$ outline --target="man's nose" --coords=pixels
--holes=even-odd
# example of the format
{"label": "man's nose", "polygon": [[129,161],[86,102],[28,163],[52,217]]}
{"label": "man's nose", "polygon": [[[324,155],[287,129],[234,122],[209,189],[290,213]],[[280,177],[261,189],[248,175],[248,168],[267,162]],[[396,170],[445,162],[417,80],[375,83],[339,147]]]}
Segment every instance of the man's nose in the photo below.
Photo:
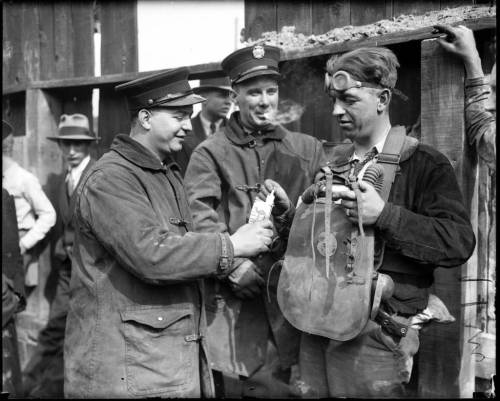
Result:
{"label": "man's nose", "polygon": [[183,120],[183,121],[181,126],[183,130],[188,131],[192,131],[192,126],[191,121],[192,120],[188,119]]}
{"label": "man's nose", "polygon": [[345,110],[336,102],[334,105],[332,114],[335,116],[341,115],[345,113]]}
{"label": "man's nose", "polygon": [[269,105],[270,98],[269,97],[266,93],[263,93],[260,97],[260,105],[266,106]]}

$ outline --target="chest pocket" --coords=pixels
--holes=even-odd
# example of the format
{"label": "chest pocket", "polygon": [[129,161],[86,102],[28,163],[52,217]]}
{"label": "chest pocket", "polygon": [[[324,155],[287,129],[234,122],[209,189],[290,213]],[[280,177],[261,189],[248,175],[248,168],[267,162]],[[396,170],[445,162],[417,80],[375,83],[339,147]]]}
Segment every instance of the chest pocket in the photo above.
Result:
{"label": "chest pocket", "polygon": [[125,360],[127,388],[132,394],[142,396],[181,391],[181,390],[191,388],[193,379],[196,375],[197,368],[198,346],[193,339],[196,335],[192,309],[188,306],[181,308],[177,305],[170,308],[165,306],[153,307],[129,307],[121,312],[122,326],[125,343]]}

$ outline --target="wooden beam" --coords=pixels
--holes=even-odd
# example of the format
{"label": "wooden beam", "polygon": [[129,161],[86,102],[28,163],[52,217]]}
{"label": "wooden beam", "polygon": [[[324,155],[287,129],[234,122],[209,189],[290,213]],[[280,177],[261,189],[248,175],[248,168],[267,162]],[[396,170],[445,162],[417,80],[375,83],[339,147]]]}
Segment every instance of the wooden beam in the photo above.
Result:
{"label": "wooden beam", "polygon": [[[376,37],[321,46],[309,49],[297,50],[281,51],[281,62],[303,58],[328,55],[353,50],[361,46],[383,46],[417,40],[428,39],[434,37],[431,33],[431,28],[423,28],[407,32],[401,32],[382,35]],[[166,69],[152,71],[134,72],[119,74],[109,74],[98,77],[82,77],[62,79],[38,81],[29,82],[28,87],[35,89],[43,89],[85,86],[99,87],[109,85],[114,85],[135,79],[168,70]],[[209,78],[225,75],[219,62],[189,65],[190,72],[189,79],[198,79]],[[487,17],[469,21],[464,21],[463,24],[474,30],[492,29],[496,29],[496,21],[494,17]],[[2,93],[7,94],[23,90],[24,86],[13,85],[2,88]]]}
{"label": "wooden beam", "polygon": [[[408,31],[391,33],[359,40],[341,42],[325,45],[302,49],[286,50],[281,52],[281,60],[287,60],[300,58],[311,57],[328,54],[341,53],[349,51],[362,46],[384,46],[398,43],[402,43],[415,40],[423,40],[436,37],[432,32],[432,27],[426,27]],[[492,29],[496,28],[496,17],[484,17],[473,20],[462,21],[451,25],[457,25],[462,24],[473,30]]]}
{"label": "wooden beam", "polygon": [[[407,32],[394,33],[355,41],[349,41],[300,50],[281,51],[281,63],[285,61],[311,57],[329,55],[337,53],[341,53],[352,50],[361,46],[382,46],[432,38],[431,28],[424,28]],[[98,77],[82,77],[53,80],[35,81],[28,83],[30,88],[44,89],[85,86],[99,87],[109,85],[116,85],[123,82],[161,72],[167,70],[165,69],[143,72],[135,72],[115,74],[109,74]],[[224,75],[219,62],[213,62],[189,66],[190,72],[189,78],[194,80],[199,79],[215,77]],[[474,30],[496,29],[496,21],[494,17],[486,17],[469,21],[464,21],[463,24]],[[2,94],[8,94],[22,90],[22,87],[18,85],[4,87]]]}
{"label": "wooden beam", "polygon": [[[474,380],[473,345],[467,341],[478,332],[475,328],[476,294],[476,283],[464,279],[477,276],[477,257],[475,253],[463,267],[448,269],[439,268],[435,270],[434,292],[441,298],[456,319],[454,323],[447,325],[434,324],[427,332],[422,332],[418,363],[419,397],[449,398],[471,397],[474,390]],[[465,137],[464,108],[464,71],[462,63],[445,52],[435,40],[424,40],[421,44],[421,141],[439,150],[447,156],[454,168],[464,199],[464,203],[469,211],[475,231],[477,231],[477,191],[475,191],[475,163]]]}

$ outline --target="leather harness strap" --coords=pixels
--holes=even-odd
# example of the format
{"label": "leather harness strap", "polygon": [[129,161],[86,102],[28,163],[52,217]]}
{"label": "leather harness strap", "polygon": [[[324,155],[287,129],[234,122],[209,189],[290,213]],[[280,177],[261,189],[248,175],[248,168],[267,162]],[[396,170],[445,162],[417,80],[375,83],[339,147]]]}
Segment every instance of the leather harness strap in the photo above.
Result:
{"label": "leather harness strap", "polygon": [[326,270],[326,274],[327,280],[329,277],[330,264],[331,248],[331,242],[330,237],[332,236],[330,224],[332,201],[332,194],[333,174],[330,168],[326,171],[326,187],[325,210],[325,256]]}
{"label": "leather harness strap", "polygon": [[[403,145],[406,137],[406,133],[403,127],[396,127],[391,129],[385,143],[382,151],[377,158],[377,164],[380,164],[384,170],[384,178],[380,195],[384,202],[387,202],[392,185],[394,181],[400,158]],[[372,303],[372,307],[370,315],[371,320],[375,320],[379,311],[380,303],[382,298],[384,287],[384,281],[377,272],[379,265],[375,269],[374,274],[376,278],[376,285]]]}

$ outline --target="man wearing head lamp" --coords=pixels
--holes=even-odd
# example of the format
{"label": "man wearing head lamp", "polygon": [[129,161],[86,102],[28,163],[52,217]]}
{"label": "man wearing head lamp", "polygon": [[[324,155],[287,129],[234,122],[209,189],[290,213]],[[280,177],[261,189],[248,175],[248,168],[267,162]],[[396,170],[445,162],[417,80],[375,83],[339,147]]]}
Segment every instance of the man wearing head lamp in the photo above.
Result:
{"label": "man wearing head lamp", "polygon": [[[379,305],[386,318],[379,319],[380,314],[374,316],[354,338],[344,341],[335,340],[303,332],[301,337],[300,370],[306,396],[321,397],[399,397],[407,395],[404,384],[410,381],[413,358],[419,347],[418,330],[422,325],[421,312],[430,307],[430,288],[433,282],[433,271],[437,266],[451,268],[464,263],[471,255],[475,245],[475,239],[452,166],[446,157],[436,150],[405,135],[404,127],[391,127],[389,115],[389,106],[397,78],[398,61],[393,52],[385,48],[361,48],[328,60],[325,88],[333,102],[333,112],[344,134],[353,143],[338,145],[334,150],[329,165],[333,171],[343,171],[346,179],[356,181],[360,191],[357,196],[355,191],[346,189],[335,194],[351,222],[356,225],[361,221],[364,226],[373,228],[375,241],[374,254],[374,267],[394,281],[394,292]],[[385,201],[374,187],[363,180],[365,171],[372,165],[389,161],[388,156],[392,156],[395,178]],[[389,146],[397,151],[392,154],[388,151]],[[275,194],[284,194],[276,189]]]}

